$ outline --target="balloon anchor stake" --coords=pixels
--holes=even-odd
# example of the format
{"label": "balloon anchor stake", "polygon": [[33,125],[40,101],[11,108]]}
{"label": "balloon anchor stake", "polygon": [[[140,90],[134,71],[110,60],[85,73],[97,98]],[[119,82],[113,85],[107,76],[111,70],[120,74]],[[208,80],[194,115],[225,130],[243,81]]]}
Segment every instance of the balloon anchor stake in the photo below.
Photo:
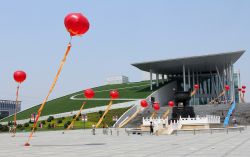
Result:
{"label": "balloon anchor stake", "polygon": [[27,142],[23,145],[25,146],[29,146],[31,145]]}

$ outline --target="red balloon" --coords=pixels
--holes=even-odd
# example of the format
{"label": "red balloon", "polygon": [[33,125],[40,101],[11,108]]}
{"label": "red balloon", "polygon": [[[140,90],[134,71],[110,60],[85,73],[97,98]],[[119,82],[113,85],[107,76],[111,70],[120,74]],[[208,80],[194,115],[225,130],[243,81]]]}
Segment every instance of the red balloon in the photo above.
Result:
{"label": "red balloon", "polygon": [[197,84],[195,84],[194,87],[195,89],[199,89],[199,85]]}
{"label": "red balloon", "polygon": [[246,86],[244,85],[241,87],[244,89],[246,89]]}
{"label": "red balloon", "polygon": [[242,89],[240,88],[238,88],[239,93]]}
{"label": "red balloon", "polygon": [[158,102],[155,102],[153,105],[154,110],[158,111],[160,108],[160,106]]}
{"label": "red balloon", "polygon": [[246,91],[244,90],[242,90],[243,95]]}
{"label": "red balloon", "polygon": [[18,70],[20,71],[15,71],[13,77],[14,75],[14,80],[19,83],[22,83],[26,78],[26,73],[24,71]]}
{"label": "red balloon", "polygon": [[110,91],[110,97],[113,99],[117,99],[119,96],[119,94],[117,90],[114,90]]}
{"label": "red balloon", "polygon": [[227,92],[230,88],[230,86],[229,85],[225,85],[225,89]]}
{"label": "red balloon", "polygon": [[169,101],[168,104],[171,108],[172,107],[174,106],[174,102],[173,101]]}
{"label": "red balloon", "polygon": [[89,22],[87,18],[80,13],[71,13],[67,15],[64,20],[64,23],[67,30],[70,34],[71,36],[82,35],[88,31],[89,27]]}
{"label": "red balloon", "polygon": [[140,105],[145,108],[149,105],[148,104],[146,100],[141,100],[140,104],[142,104]]}
{"label": "red balloon", "polygon": [[94,97],[95,95],[95,94],[93,89],[86,89],[85,91],[84,89],[84,94],[86,98],[90,99]]}

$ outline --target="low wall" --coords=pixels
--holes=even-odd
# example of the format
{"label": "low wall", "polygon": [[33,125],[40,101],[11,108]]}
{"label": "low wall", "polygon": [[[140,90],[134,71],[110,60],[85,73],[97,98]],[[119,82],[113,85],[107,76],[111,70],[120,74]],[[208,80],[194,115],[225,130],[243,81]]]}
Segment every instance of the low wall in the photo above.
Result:
{"label": "low wall", "polygon": [[[216,105],[214,104],[210,104],[208,105],[194,105],[194,111],[196,115],[202,115],[200,116],[211,115],[216,115],[221,117],[221,122],[223,123],[224,120],[231,105],[227,104],[220,104]],[[239,103],[241,104],[237,104],[236,107],[234,114],[233,114],[235,119],[237,120],[235,121],[239,123],[237,124],[245,125],[249,125],[250,123],[250,104],[248,103]],[[232,117],[230,117],[230,122],[232,125]]]}

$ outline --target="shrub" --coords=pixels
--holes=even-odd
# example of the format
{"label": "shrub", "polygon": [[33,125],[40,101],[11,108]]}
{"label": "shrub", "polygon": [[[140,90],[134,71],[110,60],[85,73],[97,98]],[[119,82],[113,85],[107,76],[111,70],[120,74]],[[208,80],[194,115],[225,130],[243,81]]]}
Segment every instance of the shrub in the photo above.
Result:
{"label": "shrub", "polygon": [[65,129],[69,126],[71,122],[69,121],[68,121],[64,123],[64,127]]}
{"label": "shrub", "polygon": [[[36,132],[37,128],[37,127],[35,127],[34,129]],[[31,127],[31,130],[33,130],[33,127]]]}
{"label": "shrub", "polygon": [[64,117],[60,118],[63,120],[66,118]]}
{"label": "shrub", "polygon": [[59,124],[63,123],[62,122],[62,119],[58,119],[57,122]]}
{"label": "shrub", "polygon": [[81,119],[78,117],[77,116],[76,121],[79,121]]}
{"label": "shrub", "polygon": [[23,126],[20,128],[19,128],[21,131],[25,129],[25,127]]}
{"label": "shrub", "polygon": [[47,120],[47,122],[50,122],[55,119],[54,118],[53,116],[49,116]]}
{"label": "shrub", "polygon": [[24,126],[25,127],[29,127],[30,124],[29,123],[25,123]]}
{"label": "shrub", "polygon": [[0,123],[0,132],[5,132],[9,130],[8,125],[1,125]]}
{"label": "shrub", "polygon": [[68,125],[67,123],[64,123],[64,127],[65,129],[69,126]]}
{"label": "shrub", "polygon": [[53,126],[49,123],[47,127],[49,129],[53,128],[51,127]]}
{"label": "shrub", "polygon": [[19,129],[23,127],[22,124],[18,124],[17,127]]}
{"label": "shrub", "polygon": [[14,125],[14,122],[10,121],[8,121],[8,126]]}
{"label": "shrub", "polygon": [[44,125],[46,124],[46,121],[44,120],[40,122]]}

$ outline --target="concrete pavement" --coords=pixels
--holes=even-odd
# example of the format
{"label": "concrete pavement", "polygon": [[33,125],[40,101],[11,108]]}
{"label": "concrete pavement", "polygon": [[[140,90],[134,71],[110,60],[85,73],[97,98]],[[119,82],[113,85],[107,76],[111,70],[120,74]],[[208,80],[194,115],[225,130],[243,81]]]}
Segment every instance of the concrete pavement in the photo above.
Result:
{"label": "concrete pavement", "polygon": [[36,133],[34,138],[31,141],[31,147],[24,147],[23,145],[27,139],[28,133],[18,133],[16,137],[12,137],[8,134],[0,134],[0,156],[3,157],[42,157],[67,157],[71,156],[104,157],[164,157],[168,156],[179,157],[189,156],[194,157],[215,157],[234,156],[247,157],[250,153],[250,130],[246,130],[241,132],[229,132],[228,134],[225,132],[211,134],[207,133],[192,135],[194,134],[182,134],[166,136],[165,135],[159,136],[141,135],[127,135],[124,130],[120,130],[119,136],[117,136],[115,131],[113,131],[113,135],[103,135],[101,130],[97,130],[97,135],[93,136],[90,130],[77,130],[73,131],[69,131],[64,134],[60,131],[40,132]]}

